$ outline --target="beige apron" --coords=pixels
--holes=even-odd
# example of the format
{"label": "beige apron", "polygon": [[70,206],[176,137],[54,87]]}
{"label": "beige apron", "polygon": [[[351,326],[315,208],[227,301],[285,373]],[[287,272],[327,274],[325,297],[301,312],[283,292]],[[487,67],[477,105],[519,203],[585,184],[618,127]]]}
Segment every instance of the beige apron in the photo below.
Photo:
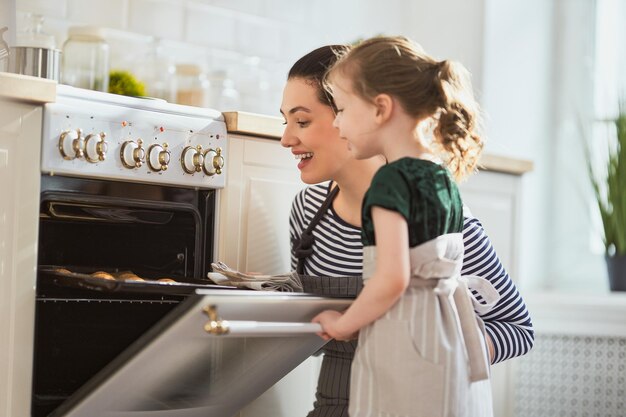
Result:
{"label": "beige apron", "polygon": [[[360,331],[358,345],[352,367],[349,413],[350,417],[382,416],[423,417],[489,417],[493,416],[488,357],[482,321],[476,317],[474,309],[480,312],[488,311],[499,299],[498,291],[486,280],[479,277],[460,277],[463,254],[463,242],[461,232],[442,236],[410,249],[411,283],[401,298],[385,315]],[[375,246],[364,247],[364,285],[375,270],[376,259]],[[479,293],[487,304],[481,304],[475,300],[467,285]]]}

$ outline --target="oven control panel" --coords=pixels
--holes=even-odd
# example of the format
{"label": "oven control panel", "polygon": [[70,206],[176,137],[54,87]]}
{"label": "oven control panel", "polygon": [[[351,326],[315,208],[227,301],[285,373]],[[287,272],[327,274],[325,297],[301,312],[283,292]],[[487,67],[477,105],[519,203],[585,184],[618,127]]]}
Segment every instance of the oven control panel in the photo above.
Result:
{"label": "oven control panel", "polygon": [[127,98],[109,102],[105,100],[113,95],[100,93],[93,95],[98,99],[90,100],[89,93],[83,93],[88,97],[73,97],[57,96],[57,102],[45,105],[41,168],[43,173],[116,180],[200,188],[222,188],[225,184],[225,165],[227,161],[227,142],[226,127],[220,113],[210,109],[196,109],[167,103],[159,100],[146,106],[140,106],[145,99]]}

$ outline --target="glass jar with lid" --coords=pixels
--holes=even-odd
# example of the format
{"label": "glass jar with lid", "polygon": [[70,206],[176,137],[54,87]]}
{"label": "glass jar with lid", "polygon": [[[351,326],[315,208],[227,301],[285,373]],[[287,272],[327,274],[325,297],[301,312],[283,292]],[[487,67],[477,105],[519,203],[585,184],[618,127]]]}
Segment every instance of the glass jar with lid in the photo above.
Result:
{"label": "glass jar with lid", "polygon": [[169,102],[176,102],[177,99],[176,94],[177,87],[176,82],[176,67],[173,60],[165,53],[161,39],[153,38],[147,47],[146,52],[141,58],[141,61],[135,65],[135,70],[137,78],[145,84],[148,97],[164,99]]}
{"label": "glass jar with lid", "polygon": [[176,67],[177,92],[176,96],[177,98],[176,103],[201,107],[207,107],[209,95],[209,88],[210,84],[200,66],[195,64],[177,64]]}
{"label": "glass jar with lid", "polygon": [[104,32],[102,28],[90,26],[69,27],[69,37],[63,46],[63,50],[61,72],[61,82],[72,86],[104,92],[108,91],[109,77],[109,46],[106,41],[104,36]]}
{"label": "glass jar with lid", "polygon": [[209,75],[210,87],[210,91],[208,103],[209,107],[222,111],[235,111],[240,109],[240,95],[236,88],[233,80],[229,78],[227,72],[224,70],[214,70]]}
{"label": "glass jar with lid", "polygon": [[56,42],[54,36],[45,32],[43,29],[44,23],[44,17],[41,15],[33,13],[26,13],[24,16],[23,30],[16,32],[16,47],[27,47],[47,49],[56,50]]}

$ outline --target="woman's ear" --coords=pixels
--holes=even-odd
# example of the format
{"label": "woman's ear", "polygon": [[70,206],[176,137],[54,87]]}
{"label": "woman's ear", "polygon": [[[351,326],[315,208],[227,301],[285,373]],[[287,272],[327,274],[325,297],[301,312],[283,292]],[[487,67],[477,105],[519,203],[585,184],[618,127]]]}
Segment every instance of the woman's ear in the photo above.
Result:
{"label": "woman's ear", "polygon": [[376,108],[376,121],[380,123],[386,122],[391,116],[393,111],[394,103],[393,99],[387,94],[379,94],[374,98],[373,102]]}

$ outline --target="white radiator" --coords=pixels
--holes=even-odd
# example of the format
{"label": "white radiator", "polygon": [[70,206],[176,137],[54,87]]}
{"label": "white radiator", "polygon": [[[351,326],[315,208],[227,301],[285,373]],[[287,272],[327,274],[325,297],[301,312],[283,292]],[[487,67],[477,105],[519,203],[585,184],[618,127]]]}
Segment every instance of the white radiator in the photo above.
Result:
{"label": "white radiator", "polygon": [[519,359],[516,366],[515,401],[514,416],[520,417],[626,417],[626,337],[577,336],[552,334],[539,334],[536,338],[534,350],[528,355]]}
{"label": "white radiator", "polygon": [[626,417],[626,294],[609,294],[602,296],[571,296],[544,294],[527,298],[536,331],[535,346],[528,355],[514,360],[513,407],[515,417]]}

